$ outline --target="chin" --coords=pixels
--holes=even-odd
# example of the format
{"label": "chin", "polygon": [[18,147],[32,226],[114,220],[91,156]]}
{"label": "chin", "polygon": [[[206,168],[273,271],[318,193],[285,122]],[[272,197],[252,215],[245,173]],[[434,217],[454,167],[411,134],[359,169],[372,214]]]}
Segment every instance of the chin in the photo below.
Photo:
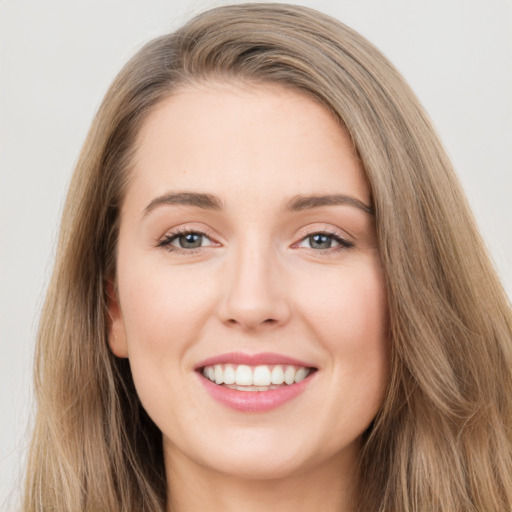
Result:
{"label": "chin", "polygon": [[336,450],[340,446],[327,446],[326,440],[312,432],[311,427],[305,430],[297,429],[290,431],[290,425],[280,428],[275,425],[256,428],[248,428],[247,425],[218,432],[206,439],[203,432],[199,433],[187,455],[199,465],[221,475],[230,476],[247,480],[265,480],[282,479],[306,473],[317,466],[322,466],[329,459],[343,458],[344,449]]}
{"label": "chin", "polygon": [[221,460],[214,460],[210,461],[209,468],[214,471],[221,474],[247,480],[266,480],[283,479],[307,471],[309,465],[307,461],[297,455],[286,454],[281,451],[271,453],[267,453],[260,451],[247,451],[243,453],[229,453]]}

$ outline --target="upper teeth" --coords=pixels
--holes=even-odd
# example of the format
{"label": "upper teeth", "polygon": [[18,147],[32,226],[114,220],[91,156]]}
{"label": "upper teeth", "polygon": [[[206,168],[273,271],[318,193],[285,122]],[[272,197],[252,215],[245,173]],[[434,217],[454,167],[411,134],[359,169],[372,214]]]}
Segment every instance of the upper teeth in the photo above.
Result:
{"label": "upper teeth", "polygon": [[222,384],[242,386],[261,386],[280,385],[284,383],[288,385],[302,381],[310,372],[310,368],[291,366],[293,365],[277,365],[271,366],[265,365],[261,365],[253,367],[247,365],[217,364],[215,365],[207,366],[203,368],[203,375],[211,381],[217,384]]}

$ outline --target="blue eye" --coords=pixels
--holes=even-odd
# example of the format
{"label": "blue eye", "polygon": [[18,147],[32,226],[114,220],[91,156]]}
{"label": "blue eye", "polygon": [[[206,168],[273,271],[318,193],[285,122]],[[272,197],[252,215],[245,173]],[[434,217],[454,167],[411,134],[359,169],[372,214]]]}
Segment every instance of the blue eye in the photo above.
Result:
{"label": "blue eye", "polygon": [[334,241],[335,245],[337,242],[333,240],[333,237],[328,235],[322,234],[313,234],[315,235],[310,235],[307,239],[310,247],[314,249],[327,249],[332,247]]}
{"label": "blue eye", "polygon": [[298,246],[318,250],[322,250],[348,248],[354,245],[350,242],[349,242],[334,234],[328,233],[315,233],[308,236],[301,240]]}
{"label": "blue eye", "polygon": [[[198,233],[186,233],[188,234],[181,235],[175,238],[172,242],[176,241],[180,248],[189,249],[201,247],[203,243],[203,235]],[[170,244],[173,245],[173,243]]]}
{"label": "blue eye", "polygon": [[191,250],[212,245],[212,242],[205,233],[191,231],[190,232],[174,233],[165,236],[158,244],[159,247],[165,247],[169,250]]}

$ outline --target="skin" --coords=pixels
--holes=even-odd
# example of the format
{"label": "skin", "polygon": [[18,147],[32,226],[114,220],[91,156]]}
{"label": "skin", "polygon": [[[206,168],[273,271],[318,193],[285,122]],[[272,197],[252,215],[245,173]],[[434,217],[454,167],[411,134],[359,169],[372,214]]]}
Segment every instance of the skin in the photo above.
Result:
{"label": "skin", "polygon": [[[330,204],[283,212],[285,205],[297,195],[345,195],[370,206],[370,189],[349,137],[326,108],[302,94],[273,85],[248,86],[236,83],[208,83],[180,89],[156,108],[139,134],[132,177],[121,212],[116,282],[118,298],[111,302],[110,346],[115,355],[129,358],[136,388],[143,406],[162,432],[169,489],[169,511],[349,510],[361,437],[381,406],[388,381],[389,355],[387,304],[372,214],[352,204]],[[305,391],[287,403],[266,412],[240,412],[217,402],[206,392],[194,367],[203,359],[229,352],[259,353],[272,352],[300,359],[318,369]],[[161,197],[178,191],[216,195],[223,208],[217,209],[181,204],[167,204]],[[182,248],[176,231],[206,233],[197,249]],[[310,235],[324,232],[331,247],[314,245]]]}

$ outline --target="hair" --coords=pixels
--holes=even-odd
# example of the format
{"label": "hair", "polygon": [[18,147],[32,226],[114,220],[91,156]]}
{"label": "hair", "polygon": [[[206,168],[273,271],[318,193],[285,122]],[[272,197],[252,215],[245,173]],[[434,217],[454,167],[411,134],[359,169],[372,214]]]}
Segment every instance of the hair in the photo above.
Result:
{"label": "hair", "polygon": [[379,51],[357,33],[336,20],[306,7],[276,4],[249,4],[219,7],[199,15],[178,30],[149,42],[128,62],[112,84],[94,120],[77,164],[64,210],[54,272],[43,309],[36,348],[35,387],[38,406],[28,464],[24,509],[28,511],[58,510],[163,512],[167,501],[161,434],[142,408],[133,385],[128,361],[114,356],[108,348],[107,281],[115,276],[116,248],[121,207],[129,178],[137,134],[150,113],[179,88],[212,80],[241,80],[250,84],[276,84],[311,96],[331,110],[349,134],[366,172],[371,191],[383,271],[387,290],[391,344],[391,376],[383,406],[363,437],[356,505],[361,512],[416,512],[432,510],[499,512],[512,509],[512,325],[510,304],[493,269],[451,165],[425,113],[403,78]]}

